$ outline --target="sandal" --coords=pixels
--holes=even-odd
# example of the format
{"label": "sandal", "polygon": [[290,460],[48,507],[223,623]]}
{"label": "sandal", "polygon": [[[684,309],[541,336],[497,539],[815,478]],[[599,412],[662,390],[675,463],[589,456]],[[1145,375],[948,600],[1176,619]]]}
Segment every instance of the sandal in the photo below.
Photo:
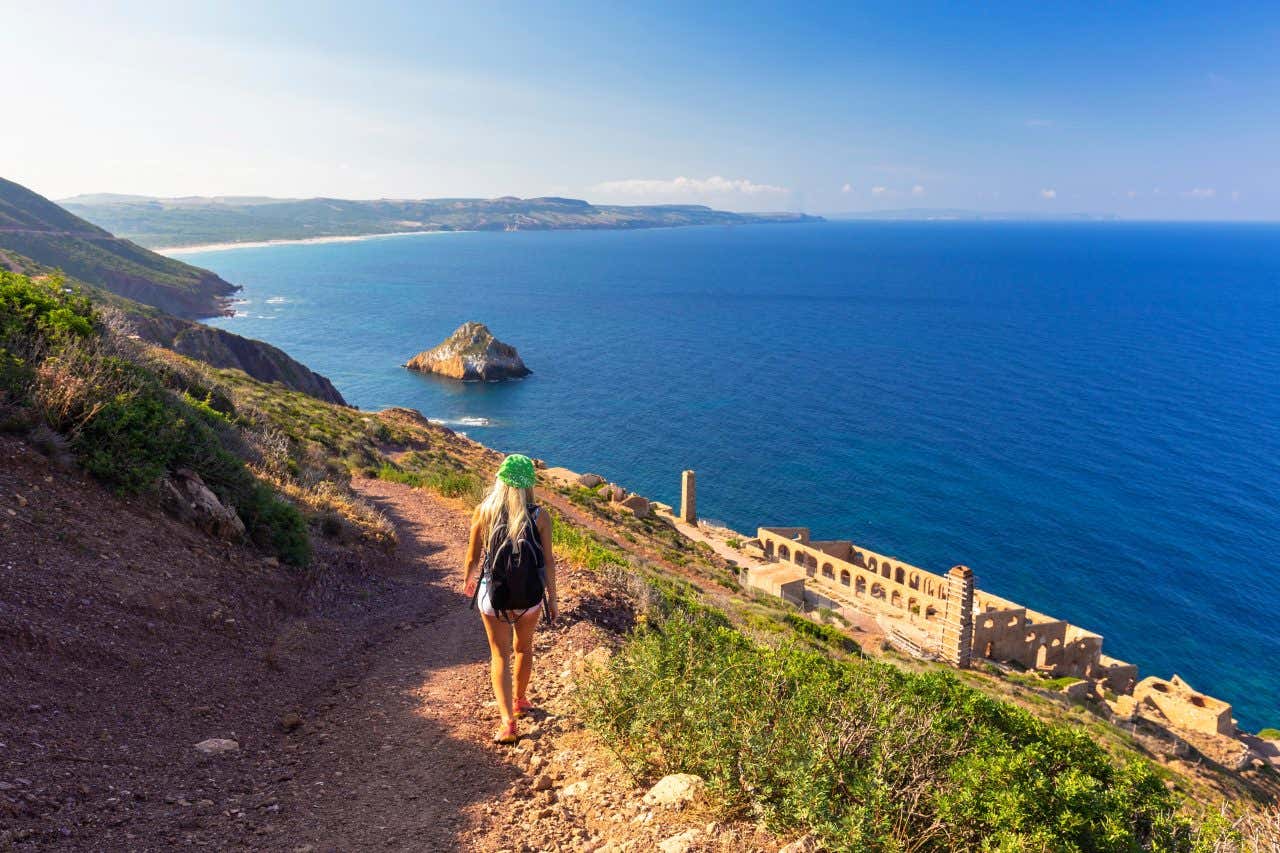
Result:
{"label": "sandal", "polygon": [[515,718],[500,726],[493,736],[493,743],[508,745],[517,743],[518,737]]}
{"label": "sandal", "polygon": [[517,698],[514,704],[514,717],[519,718],[526,717],[529,713],[535,709],[535,706],[525,698]]}

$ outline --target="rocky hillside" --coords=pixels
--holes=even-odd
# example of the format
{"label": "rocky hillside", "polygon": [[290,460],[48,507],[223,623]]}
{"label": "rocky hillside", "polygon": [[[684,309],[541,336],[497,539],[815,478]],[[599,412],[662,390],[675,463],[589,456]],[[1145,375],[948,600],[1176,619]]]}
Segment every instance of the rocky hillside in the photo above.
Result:
{"label": "rocky hillside", "polygon": [[389,200],[287,199],[232,197],[160,198],[114,195],[77,196],[61,202],[69,211],[149,247],[173,247],[214,243],[296,239],[418,231],[483,230],[627,229],[697,225],[728,225],[817,221],[821,218],[791,213],[743,214],[716,210],[698,205],[617,206],[592,204],[581,200],[554,197],[530,198]]}
{"label": "rocky hillside", "polygon": [[463,381],[493,381],[524,377],[531,373],[514,347],[498,340],[483,323],[467,322],[458,328],[442,343],[411,358],[405,365],[410,370],[432,373]]}
{"label": "rocky hillside", "polygon": [[[69,275],[66,283],[80,288],[99,304],[110,307],[126,318],[133,330],[143,339],[218,367],[237,368],[265,382],[276,382],[327,401],[345,405],[343,397],[326,377],[311,370],[276,347],[168,313],[164,307],[173,300],[162,293],[158,304],[128,297],[134,288],[116,289],[96,282],[114,281],[110,258],[100,253],[83,259],[77,267],[88,276]],[[33,193],[18,188],[22,192],[9,192],[9,202],[0,202],[0,214],[5,222],[27,224],[43,222],[53,226],[75,227],[75,223],[94,231],[100,231]],[[17,232],[4,230],[0,225],[0,269],[37,277],[68,274],[55,263],[36,260],[7,245]],[[159,262],[170,263],[170,259],[138,249]],[[141,296],[154,297],[157,291],[144,289]]]}
{"label": "rocky hillside", "polygon": [[0,177],[0,249],[10,250],[47,266],[59,268],[68,275],[111,292],[182,317],[218,316],[228,311],[228,298],[238,288],[211,272],[157,254],[86,221],[28,189]]}
{"label": "rocky hillside", "polygon": [[329,379],[290,357],[284,351],[264,342],[243,337],[218,328],[161,314],[152,316],[132,315],[132,325],[143,339],[215,367],[236,369],[264,382],[280,384],[330,403],[346,405],[345,400]]}

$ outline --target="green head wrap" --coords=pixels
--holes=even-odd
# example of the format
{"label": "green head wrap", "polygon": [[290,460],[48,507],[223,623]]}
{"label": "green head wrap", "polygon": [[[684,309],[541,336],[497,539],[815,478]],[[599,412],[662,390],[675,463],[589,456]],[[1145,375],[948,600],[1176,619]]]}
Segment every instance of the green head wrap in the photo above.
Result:
{"label": "green head wrap", "polygon": [[498,471],[498,478],[509,486],[522,489],[528,489],[533,487],[535,483],[535,466],[529,457],[518,454],[512,454],[505,458]]}

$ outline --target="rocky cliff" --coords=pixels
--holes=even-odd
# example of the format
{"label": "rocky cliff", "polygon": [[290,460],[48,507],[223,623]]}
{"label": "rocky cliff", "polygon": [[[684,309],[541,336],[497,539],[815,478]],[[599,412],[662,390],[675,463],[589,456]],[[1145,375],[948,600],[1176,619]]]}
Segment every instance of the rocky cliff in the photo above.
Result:
{"label": "rocky cliff", "polygon": [[513,347],[496,339],[484,323],[466,322],[442,343],[413,357],[405,366],[412,370],[432,373],[456,379],[473,381],[482,380],[490,381],[523,377],[531,373]]}
{"label": "rocky cliff", "polygon": [[61,269],[69,276],[111,292],[179,316],[191,318],[228,314],[230,295],[239,289],[214,273],[150,251],[82,219],[23,186],[0,178],[0,248],[22,255],[44,265]]}
{"label": "rocky cliff", "polygon": [[312,370],[280,349],[264,342],[243,337],[215,327],[163,314],[149,317],[133,316],[130,319],[140,338],[219,368],[235,368],[262,382],[279,382],[286,387],[331,403],[347,405],[346,401],[328,378]]}

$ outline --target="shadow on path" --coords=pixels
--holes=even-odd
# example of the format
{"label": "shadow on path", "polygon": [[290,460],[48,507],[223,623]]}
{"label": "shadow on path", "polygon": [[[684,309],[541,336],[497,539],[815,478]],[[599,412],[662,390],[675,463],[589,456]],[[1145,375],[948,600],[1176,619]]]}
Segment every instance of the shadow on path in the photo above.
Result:
{"label": "shadow on path", "polygon": [[280,826],[267,843],[271,847],[310,846],[315,850],[452,850],[469,848],[467,806],[495,800],[521,775],[488,740],[496,721],[489,697],[487,646],[480,621],[458,588],[468,525],[464,512],[420,490],[376,480],[356,482],[355,487],[395,524],[400,538],[398,556],[407,595],[416,615],[373,643],[368,652],[367,669],[315,703],[302,730],[282,739],[281,748],[292,754],[282,774]]}

